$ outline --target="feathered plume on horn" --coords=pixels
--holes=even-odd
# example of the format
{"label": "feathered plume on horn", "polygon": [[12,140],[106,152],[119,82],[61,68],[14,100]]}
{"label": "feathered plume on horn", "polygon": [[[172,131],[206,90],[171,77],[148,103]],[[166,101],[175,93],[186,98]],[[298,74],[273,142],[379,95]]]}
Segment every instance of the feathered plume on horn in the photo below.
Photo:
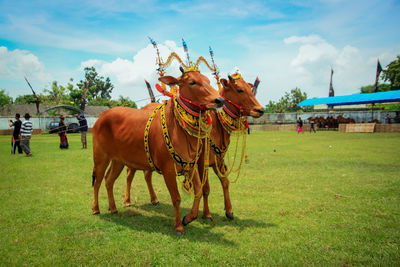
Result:
{"label": "feathered plume on horn", "polygon": [[184,50],[187,56],[188,66],[191,67],[190,65],[191,65],[190,59],[188,51],[188,48],[186,43],[182,37],[182,42]]}
{"label": "feathered plume on horn", "polygon": [[149,39],[154,48],[157,48],[157,44],[152,38],[148,36]]}

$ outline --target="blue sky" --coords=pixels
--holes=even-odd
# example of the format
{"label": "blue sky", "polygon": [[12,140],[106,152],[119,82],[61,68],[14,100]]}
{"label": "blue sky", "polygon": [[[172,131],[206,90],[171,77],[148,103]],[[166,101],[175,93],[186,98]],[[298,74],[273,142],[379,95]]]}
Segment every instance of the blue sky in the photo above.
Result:
{"label": "blue sky", "polygon": [[[192,60],[202,56],[209,60],[208,47],[213,47],[216,63],[224,77],[238,67],[247,82],[253,82],[258,75],[261,80],[257,97],[264,106],[270,100],[276,101],[286,92],[298,87],[310,97],[324,97],[328,95],[330,68],[334,68],[333,84],[336,96],[357,93],[362,85],[374,84],[377,58],[384,68],[400,54],[400,1],[351,0],[247,1],[238,0],[228,1],[157,1],[153,0],[145,1],[36,1],[0,0],[0,89],[5,89],[11,97],[31,93],[22,77],[27,76],[35,90],[42,93],[55,80],[65,86],[71,77],[75,83],[84,78],[83,67],[93,65],[101,75],[110,77],[115,87],[112,94],[113,98],[123,95],[137,101],[148,97],[144,82],[145,78],[154,85],[157,80],[154,50],[146,36],[157,40],[164,60],[172,50],[183,56],[181,38],[186,40]],[[167,70],[169,75],[178,75],[177,63]],[[211,77],[209,71],[203,66],[202,72]],[[139,106],[147,104],[145,99]]]}

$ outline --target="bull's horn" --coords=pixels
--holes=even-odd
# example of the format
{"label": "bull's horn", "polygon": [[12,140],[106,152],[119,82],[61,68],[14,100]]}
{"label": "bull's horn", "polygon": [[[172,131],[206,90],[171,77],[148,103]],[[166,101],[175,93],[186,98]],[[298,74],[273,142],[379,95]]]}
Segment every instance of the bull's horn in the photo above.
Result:
{"label": "bull's horn", "polygon": [[230,80],[232,83],[234,79],[233,78],[231,75],[228,75],[229,80]]}
{"label": "bull's horn", "polygon": [[184,71],[184,70],[182,66],[179,67],[179,68],[183,75]]}

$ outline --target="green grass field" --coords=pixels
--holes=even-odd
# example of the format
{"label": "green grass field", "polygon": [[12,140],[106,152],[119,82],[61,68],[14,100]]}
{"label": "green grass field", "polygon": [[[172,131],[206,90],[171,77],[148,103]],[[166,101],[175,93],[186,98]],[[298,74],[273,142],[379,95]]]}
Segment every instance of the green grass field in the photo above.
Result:
{"label": "green grass field", "polygon": [[[109,211],[104,181],[100,191],[100,216],[91,215],[93,192],[91,185],[92,162],[91,135],[88,150],[81,150],[80,134],[69,134],[70,149],[61,151],[58,147],[58,135],[46,135],[33,136],[31,143],[33,158],[10,154],[10,136],[0,136],[0,208],[0,265],[30,266],[83,265],[169,265],[264,266],[278,265],[283,266],[358,266],[362,265],[383,266],[400,266],[400,134],[358,134],[331,132],[306,133],[299,135],[294,132],[253,132],[248,138],[249,163],[245,165],[241,177],[230,188],[235,220],[231,222],[225,218],[222,190],[219,181],[214,174],[210,175],[211,192],[210,207],[214,222],[204,221],[201,217],[187,226],[183,236],[176,236],[173,227],[174,211],[162,176],[154,174],[154,186],[160,201],[158,206],[151,205],[142,173],[137,172],[132,190],[132,207],[124,208],[122,203],[125,190],[125,170],[116,182],[115,196],[119,213],[112,216]],[[192,205],[193,197],[182,192],[181,215],[187,214]]]}

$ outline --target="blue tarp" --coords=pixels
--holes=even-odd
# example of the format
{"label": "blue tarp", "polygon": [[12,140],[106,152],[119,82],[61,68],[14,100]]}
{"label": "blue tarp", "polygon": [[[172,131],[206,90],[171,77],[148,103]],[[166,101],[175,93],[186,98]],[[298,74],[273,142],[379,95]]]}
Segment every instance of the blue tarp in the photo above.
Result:
{"label": "blue tarp", "polygon": [[400,90],[394,90],[396,91],[391,91],[372,93],[367,93],[350,95],[330,97],[321,98],[307,99],[299,103],[298,106],[310,106],[323,104],[335,106],[333,105],[353,105],[360,104],[377,103],[400,102]]}

